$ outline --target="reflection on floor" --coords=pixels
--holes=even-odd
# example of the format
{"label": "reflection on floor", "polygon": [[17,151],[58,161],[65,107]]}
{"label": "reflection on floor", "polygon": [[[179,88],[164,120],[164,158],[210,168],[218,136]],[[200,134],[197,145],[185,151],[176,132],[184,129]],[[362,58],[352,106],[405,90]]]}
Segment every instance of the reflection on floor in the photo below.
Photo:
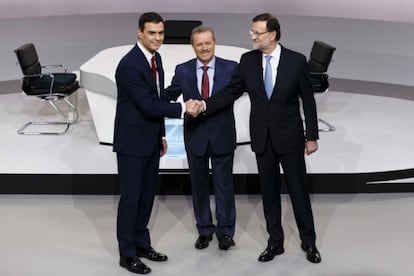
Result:
{"label": "reflection on floor", "polygon": [[[152,275],[272,275],[295,276],[360,276],[364,275],[399,276],[414,276],[414,265],[412,261],[412,253],[414,221],[410,210],[414,210],[413,194],[406,194],[312,195],[312,201],[317,233],[317,243],[322,255],[322,264],[310,264],[301,250],[296,226],[288,196],[282,196],[282,212],[285,235],[285,253],[269,263],[259,263],[256,258],[265,247],[267,239],[260,196],[254,195],[236,197],[237,210],[238,214],[235,239],[236,247],[228,251],[219,250],[216,238],[206,250],[196,250],[193,245],[197,236],[193,218],[191,198],[182,196],[163,196],[156,199],[150,224],[153,247],[169,255],[168,263],[158,263],[142,260],[153,269]],[[118,257],[115,226],[118,196],[0,195],[0,215],[2,219],[0,230],[0,275],[14,276],[29,275],[56,276],[91,275],[108,276],[133,274],[118,266]]]}

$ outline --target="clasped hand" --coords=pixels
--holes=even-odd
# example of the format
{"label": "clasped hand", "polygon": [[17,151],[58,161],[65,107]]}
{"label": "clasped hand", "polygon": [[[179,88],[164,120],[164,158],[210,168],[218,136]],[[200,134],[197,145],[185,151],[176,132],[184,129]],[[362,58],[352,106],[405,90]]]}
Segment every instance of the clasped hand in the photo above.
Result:
{"label": "clasped hand", "polygon": [[186,108],[186,113],[192,116],[193,117],[197,117],[203,110],[204,109],[202,101],[190,99],[185,102]]}

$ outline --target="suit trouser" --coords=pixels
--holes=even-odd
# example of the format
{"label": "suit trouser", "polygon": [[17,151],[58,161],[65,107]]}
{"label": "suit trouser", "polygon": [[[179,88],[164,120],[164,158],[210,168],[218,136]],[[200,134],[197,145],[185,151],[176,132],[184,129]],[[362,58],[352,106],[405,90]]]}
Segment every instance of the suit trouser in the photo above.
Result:
{"label": "suit trouser", "polygon": [[263,207],[267,230],[270,236],[268,241],[268,245],[278,247],[283,247],[284,237],[281,221],[281,196],[280,198],[281,182],[280,169],[279,164],[281,164],[283,169],[288,191],[290,195],[292,205],[301,240],[307,245],[311,246],[315,244],[316,238],[312,210],[309,195],[308,184],[306,176],[306,169],[303,151],[296,152],[285,154],[278,154],[272,145],[270,139],[267,139],[265,151],[261,154],[256,154],[263,201]]}
{"label": "suit trouser", "polygon": [[149,222],[154,200],[155,189],[158,183],[159,155],[159,151],[148,157],[143,158],[117,153],[119,179],[121,196],[118,207],[117,228],[117,236],[119,244],[120,255],[124,257],[136,256],[136,248],[149,248],[151,244],[149,232],[147,226]]}
{"label": "suit trouser", "polygon": [[[197,156],[187,153],[189,165],[192,189],[192,197],[195,217],[198,231],[200,235],[210,235],[215,232],[217,237],[219,238],[225,235],[234,236],[235,228],[235,220],[236,216],[234,192],[232,171],[234,152],[221,155],[213,154],[210,149],[203,156]],[[211,159],[213,180],[215,195],[217,227],[213,224],[210,207],[209,172],[209,158]]]}

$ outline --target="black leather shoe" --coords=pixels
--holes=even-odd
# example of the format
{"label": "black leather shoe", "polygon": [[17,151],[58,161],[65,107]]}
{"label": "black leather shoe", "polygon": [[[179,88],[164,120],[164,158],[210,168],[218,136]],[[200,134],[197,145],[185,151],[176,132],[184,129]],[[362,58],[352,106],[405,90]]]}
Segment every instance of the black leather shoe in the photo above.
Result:
{"label": "black leather shoe", "polygon": [[137,256],[133,256],[135,257],[129,257],[127,258],[121,257],[119,262],[120,266],[125,268],[129,271],[138,274],[147,274],[151,272],[151,269],[143,263],[141,262]]}
{"label": "black leather shoe", "polygon": [[268,246],[260,255],[258,259],[259,262],[267,262],[273,260],[276,255],[279,255],[284,253],[284,248],[282,247]]}
{"label": "black leather shoe", "polygon": [[321,256],[318,250],[315,245],[311,246],[312,247],[305,245],[307,244],[301,243],[301,248],[306,252],[307,256],[306,256],[308,261],[314,263],[320,263],[321,261]]}
{"label": "black leather shoe", "polygon": [[212,239],[212,235],[200,235],[197,239],[194,246],[198,249],[203,249],[208,247],[209,245],[209,243]]}
{"label": "black leather shoe", "polygon": [[234,241],[230,236],[226,235],[223,235],[225,236],[219,238],[219,249],[224,250],[228,250],[230,247],[235,246],[235,242]]}
{"label": "black leather shoe", "polygon": [[168,260],[168,257],[164,254],[157,252],[151,247],[148,249],[138,248],[136,249],[136,253],[138,257],[143,257],[149,260],[159,262],[163,262]]}

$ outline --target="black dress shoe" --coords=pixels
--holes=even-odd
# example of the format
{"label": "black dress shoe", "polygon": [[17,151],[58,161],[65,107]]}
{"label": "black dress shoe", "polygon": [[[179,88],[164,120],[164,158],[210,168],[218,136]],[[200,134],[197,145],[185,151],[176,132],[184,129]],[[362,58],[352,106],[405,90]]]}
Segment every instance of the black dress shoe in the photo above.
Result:
{"label": "black dress shoe", "polygon": [[135,257],[126,257],[128,258],[122,257],[120,259],[120,263],[119,261],[120,266],[126,268],[128,271],[139,274],[147,274],[151,272],[151,269],[143,263],[141,262],[137,256],[133,256]]}
{"label": "black dress shoe", "polygon": [[138,257],[143,257],[148,259],[152,261],[161,262],[167,261],[168,259],[168,257],[164,254],[157,252],[151,247],[148,249],[138,248],[136,249],[136,253]]}
{"label": "black dress shoe", "polygon": [[199,249],[203,249],[208,247],[209,245],[209,243],[212,239],[212,235],[200,235],[196,241],[195,244],[195,248]]}
{"label": "black dress shoe", "polygon": [[267,262],[273,260],[276,255],[279,255],[284,253],[284,248],[282,247],[268,246],[260,255],[258,259],[259,262]]}
{"label": "black dress shoe", "polygon": [[219,249],[224,250],[228,250],[230,247],[235,246],[235,242],[234,241],[230,236],[226,235],[222,236],[224,237],[219,238]]}
{"label": "black dress shoe", "polygon": [[321,261],[321,256],[318,250],[315,245],[311,246],[307,246],[306,244],[302,243],[301,246],[302,250],[303,250],[306,252],[307,256],[306,256],[308,261],[314,263],[320,263]]}

